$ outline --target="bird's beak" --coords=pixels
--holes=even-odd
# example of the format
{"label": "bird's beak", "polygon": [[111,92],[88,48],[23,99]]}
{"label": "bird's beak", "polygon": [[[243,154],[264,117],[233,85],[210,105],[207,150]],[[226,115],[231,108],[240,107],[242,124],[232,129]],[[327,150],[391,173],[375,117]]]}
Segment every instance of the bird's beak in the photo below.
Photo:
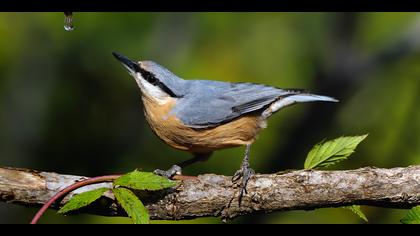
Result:
{"label": "bird's beak", "polygon": [[138,72],[140,72],[140,67],[138,63],[128,58],[127,57],[115,52],[112,52],[113,56],[122,63],[124,67],[128,70],[129,70],[130,74],[134,74],[133,75]]}

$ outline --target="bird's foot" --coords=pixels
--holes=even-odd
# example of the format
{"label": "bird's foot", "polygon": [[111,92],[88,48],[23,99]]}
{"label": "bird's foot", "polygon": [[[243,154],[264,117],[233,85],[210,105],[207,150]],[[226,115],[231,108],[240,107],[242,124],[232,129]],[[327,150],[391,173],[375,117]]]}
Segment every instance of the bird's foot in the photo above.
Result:
{"label": "bird's foot", "polygon": [[240,169],[233,175],[232,180],[233,183],[237,183],[242,177],[241,189],[239,197],[239,201],[240,201],[244,193],[246,194],[248,193],[246,189],[249,180],[255,173],[255,171],[247,165],[242,165]]}
{"label": "bird's foot", "polygon": [[159,175],[165,177],[169,179],[176,175],[180,175],[182,174],[182,170],[180,166],[176,165],[173,165],[171,168],[165,171],[163,170],[157,169],[154,171],[153,172],[154,174]]}

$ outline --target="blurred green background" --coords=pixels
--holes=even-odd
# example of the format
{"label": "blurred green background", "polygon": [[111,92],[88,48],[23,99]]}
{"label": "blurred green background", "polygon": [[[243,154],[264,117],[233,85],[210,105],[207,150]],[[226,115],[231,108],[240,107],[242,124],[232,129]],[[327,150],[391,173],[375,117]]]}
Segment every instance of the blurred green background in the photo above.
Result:
{"label": "blurred green background", "polygon": [[[307,153],[312,146],[323,139],[331,139],[343,135],[371,134],[350,158],[330,169],[350,169],[367,166],[392,167],[420,164],[420,15],[415,13],[78,13],[74,13],[74,31],[67,32],[63,30],[64,14],[59,13],[0,13],[0,165],[88,176],[128,172],[136,168],[146,171],[169,168],[172,164],[190,158],[190,154],[172,149],[154,136],[144,119],[139,90],[135,82],[110,53],[116,51],[137,60],[154,60],[184,79],[195,78],[228,81],[243,81],[267,84],[284,88],[301,88],[338,98],[341,103],[309,103],[288,107],[270,118],[268,129],[263,130],[251,150],[251,165],[258,173],[270,173],[286,169],[301,169]],[[361,219],[346,209],[321,209],[312,211],[296,211],[246,216],[235,219],[230,223],[362,223]],[[183,174],[213,173],[231,175],[239,168],[245,148],[236,148],[217,152],[207,163],[199,163],[185,169]],[[41,223],[129,223],[128,219],[85,215],[61,216],[50,210]],[[0,223],[27,223],[38,209],[0,203]],[[397,223],[407,211],[362,206],[371,223]],[[221,223],[218,218],[205,218],[179,222],[186,223]]]}

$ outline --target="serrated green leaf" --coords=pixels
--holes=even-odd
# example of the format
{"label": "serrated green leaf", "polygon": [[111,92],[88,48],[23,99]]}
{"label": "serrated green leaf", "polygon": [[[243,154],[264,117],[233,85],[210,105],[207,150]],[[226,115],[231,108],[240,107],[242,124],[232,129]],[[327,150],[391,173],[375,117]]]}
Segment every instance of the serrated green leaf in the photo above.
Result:
{"label": "serrated green leaf", "polygon": [[404,224],[420,224],[420,206],[415,206],[417,207],[414,207],[410,210],[408,212],[400,221]]}
{"label": "serrated green leaf", "polygon": [[117,200],[130,218],[131,218],[134,224],[148,224],[149,222],[149,215],[147,210],[142,203],[132,191],[128,189],[124,188],[115,188],[112,190]]}
{"label": "serrated green leaf", "polygon": [[358,205],[353,205],[351,206],[345,206],[344,208],[351,210],[351,211],[357,215],[366,222],[368,222],[368,220],[366,216],[361,210],[360,206]]}
{"label": "serrated green leaf", "polygon": [[368,134],[365,135],[341,137],[333,140],[327,141],[323,141],[315,145],[308,154],[304,164],[304,169],[311,169],[319,167],[326,167],[337,163],[343,160],[347,159],[347,157],[353,153],[358,144],[366,138]]}
{"label": "serrated green leaf", "polygon": [[159,190],[175,186],[176,182],[150,172],[141,172],[136,170],[131,172],[120,177],[114,181],[114,186],[122,186],[133,189],[142,190]]}
{"label": "serrated green leaf", "polygon": [[64,214],[70,211],[76,210],[86,206],[90,204],[100,198],[104,192],[105,192],[110,189],[108,188],[100,188],[93,190],[84,192],[76,195],[71,198],[57,213],[62,214]]}

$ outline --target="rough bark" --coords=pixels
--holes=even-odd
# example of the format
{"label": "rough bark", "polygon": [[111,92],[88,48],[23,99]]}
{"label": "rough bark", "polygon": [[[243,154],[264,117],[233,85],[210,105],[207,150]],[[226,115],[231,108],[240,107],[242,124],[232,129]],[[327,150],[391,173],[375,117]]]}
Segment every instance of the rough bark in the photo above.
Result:
{"label": "rough bark", "polygon": [[[240,205],[238,201],[239,187],[231,183],[231,177],[211,174],[201,175],[196,178],[181,180],[175,188],[163,191],[146,193],[142,192],[138,193],[144,203],[148,209],[152,219],[168,219],[172,220],[194,218],[208,216],[220,216],[224,218],[231,218],[246,214],[287,210],[309,210],[317,208],[345,206],[354,204],[398,208],[407,208],[420,204],[420,166],[412,166],[404,168],[385,169],[369,167],[353,170],[335,171],[305,170],[287,171],[274,174],[258,174],[252,177],[248,186],[248,194],[244,195]],[[60,190],[73,183],[87,177],[67,175],[23,169],[9,168],[0,168],[0,199],[6,202],[34,206],[40,206]],[[124,214],[115,202],[112,194],[107,192],[102,199],[83,211],[91,214],[112,215],[120,215]],[[111,187],[111,183],[103,183],[84,187],[73,192],[54,207],[64,204],[73,194],[105,186]]]}

